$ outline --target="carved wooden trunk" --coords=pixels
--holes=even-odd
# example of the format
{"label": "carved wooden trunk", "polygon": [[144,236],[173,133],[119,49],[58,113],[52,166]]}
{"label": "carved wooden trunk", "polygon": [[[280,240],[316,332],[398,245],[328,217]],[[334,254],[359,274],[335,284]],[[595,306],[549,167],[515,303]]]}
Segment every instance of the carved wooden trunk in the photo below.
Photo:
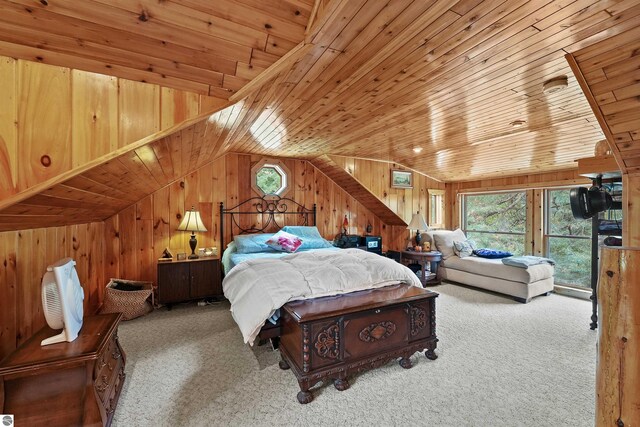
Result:
{"label": "carved wooden trunk", "polygon": [[435,359],[436,342],[435,299],[438,294],[425,289],[403,285],[394,285],[389,287],[309,300],[288,303],[283,307],[281,320],[282,330],[280,349],[282,360],[279,366],[283,369],[292,369],[298,380],[301,390],[298,394],[299,403],[308,403],[314,398],[308,389],[323,379],[333,379],[335,387],[340,391],[349,388],[347,378],[350,374],[380,366],[395,358],[401,358],[400,365],[404,368],[411,368],[410,355],[427,348],[426,355],[429,359]]}
{"label": "carved wooden trunk", "polygon": [[125,378],[125,355],[118,341],[117,329],[122,313],[115,313],[84,317],[83,326],[77,339],[70,343],[61,343],[40,347],[41,340],[56,333],[49,328],[45,327],[4,360],[0,366],[0,413],[15,415],[16,425],[41,426],[87,426],[110,425]]}

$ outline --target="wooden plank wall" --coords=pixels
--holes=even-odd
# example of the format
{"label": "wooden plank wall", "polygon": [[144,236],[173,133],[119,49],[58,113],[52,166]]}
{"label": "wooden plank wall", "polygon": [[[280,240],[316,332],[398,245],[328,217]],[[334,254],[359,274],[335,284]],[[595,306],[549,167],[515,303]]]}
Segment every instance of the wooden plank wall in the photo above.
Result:
{"label": "wooden plank wall", "polygon": [[29,338],[45,324],[41,301],[41,281],[47,266],[63,257],[73,257],[77,263],[76,268],[85,293],[84,306],[85,313],[93,313],[101,303],[105,284],[104,271],[104,245],[103,238],[105,225],[100,222],[60,227],[53,227],[0,233],[0,360]]}
{"label": "wooden plank wall", "polygon": [[[194,206],[200,211],[208,231],[204,233],[197,233],[198,247],[220,247],[219,230],[219,202],[224,201],[226,207],[232,207],[244,200],[257,195],[251,188],[251,167],[264,158],[260,156],[229,153],[179,179],[105,221],[105,278],[115,277],[156,281],[156,261],[166,246],[174,252],[191,252],[188,247],[189,233],[176,231],[184,211]],[[373,227],[372,234],[381,234],[384,242],[392,242],[395,232],[306,160],[280,159],[291,172],[290,183],[290,192],[285,195],[308,207],[317,204],[317,225],[324,238],[331,239],[340,232],[345,214],[350,224],[349,233],[364,234],[367,224]],[[244,227],[252,225],[261,226],[262,217],[256,215],[241,222]],[[225,242],[229,243],[230,235],[226,235]]]}
{"label": "wooden plank wall", "polygon": [[8,197],[62,173],[83,165],[116,149],[127,145],[153,133],[220,106],[222,101],[215,98],[99,74],[0,56],[0,92],[3,96],[0,108],[0,198]]}
{"label": "wooden plank wall", "polygon": [[[394,163],[339,156],[330,156],[332,160],[339,164],[357,179],[392,210],[409,224],[414,212],[421,212],[428,222],[429,198],[428,189],[444,190],[446,184],[418,172],[413,172],[413,189],[407,189],[391,188],[390,174],[392,169],[407,169]],[[389,233],[387,243],[397,249],[405,247],[410,234],[407,230],[396,226],[394,231]],[[445,206],[450,202],[445,195]]]}

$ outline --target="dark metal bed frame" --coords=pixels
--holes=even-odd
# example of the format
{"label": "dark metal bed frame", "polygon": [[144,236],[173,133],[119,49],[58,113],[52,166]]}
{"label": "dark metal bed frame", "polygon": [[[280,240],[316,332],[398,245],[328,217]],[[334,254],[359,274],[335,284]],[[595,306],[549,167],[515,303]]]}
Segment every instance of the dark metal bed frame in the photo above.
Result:
{"label": "dark metal bed frame", "polygon": [[[233,240],[234,235],[239,234],[261,233],[271,227],[276,227],[280,230],[283,225],[278,223],[277,216],[284,215],[282,216],[297,215],[301,218],[298,225],[305,226],[309,225],[312,226],[316,225],[316,204],[310,209],[302,205],[290,198],[285,198],[275,195],[266,195],[261,197],[252,197],[231,208],[225,209],[224,202],[220,202],[220,241],[222,252],[225,248],[224,233],[225,216],[229,216],[231,223],[231,237]],[[238,217],[245,215],[256,215],[260,213],[263,217],[263,225],[260,229],[252,225],[248,228],[242,227],[238,222]],[[238,229],[238,233],[234,233],[234,229]],[[290,205],[294,210],[290,211]]]}

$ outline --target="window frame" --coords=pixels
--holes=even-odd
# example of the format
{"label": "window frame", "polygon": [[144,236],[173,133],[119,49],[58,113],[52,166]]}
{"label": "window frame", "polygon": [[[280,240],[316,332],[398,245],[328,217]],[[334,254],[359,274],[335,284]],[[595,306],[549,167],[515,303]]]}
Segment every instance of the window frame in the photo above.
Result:
{"label": "window frame", "polygon": [[[589,240],[593,245],[592,236],[574,236],[568,235],[550,234],[551,227],[550,218],[551,220],[550,210],[551,206],[550,202],[550,193],[553,191],[568,191],[575,186],[571,187],[562,187],[544,188],[543,205],[543,231],[542,236],[543,240],[544,256],[550,258],[551,252],[551,239],[556,238],[562,238],[582,240]],[[574,283],[566,282],[554,275],[554,284],[581,290],[591,290],[591,284],[585,286]],[[591,263],[589,266],[589,272],[591,272]]]}
{"label": "window frame", "polygon": [[[269,198],[280,198],[285,196],[290,191],[291,187],[289,184],[291,173],[289,169],[284,162],[278,159],[262,159],[253,166],[251,170],[251,184],[253,191],[262,197]],[[257,173],[264,168],[273,168],[282,176],[282,184],[280,189],[275,193],[266,193],[257,185]]]}
{"label": "window frame", "polygon": [[[467,232],[486,234],[513,235],[522,237],[523,249],[523,254],[527,254],[527,242],[528,216],[528,211],[529,207],[527,201],[527,191],[523,189],[520,190],[516,189],[509,189],[511,190],[481,192],[475,193],[460,193],[460,227],[467,236]],[[525,223],[525,228],[523,232],[490,231],[480,230],[469,230],[467,223],[467,218],[468,206],[467,197],[472,196],[477,196],[501,194],[505,194],[506,193],[522,193],[525,197],[525,215],[527,219]]]}
{"label": "window frame", "polygon": [[[434,229],[445,229],[445,207],[446,209],[445,200],[445,190],[437,189],[427,189],[428,199],[429,205],[428,224],[429,228]],[[432,215],[433,211],[432,203],[434,197],[436,200],[436,214],[434,219]]]}

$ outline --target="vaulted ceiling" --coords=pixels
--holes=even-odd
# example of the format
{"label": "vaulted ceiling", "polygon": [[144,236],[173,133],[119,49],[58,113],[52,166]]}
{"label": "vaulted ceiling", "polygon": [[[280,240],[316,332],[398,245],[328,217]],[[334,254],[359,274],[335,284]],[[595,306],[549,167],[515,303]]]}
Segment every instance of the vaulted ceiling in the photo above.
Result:
{"label": "vaulted ceiling", "polygon": [[151,0],[2,0],[0,7],[0,50],[3,54],[61,66],[112,75],[132,80],[140,80],[226,99],[276,61],[303,39],[306,26],[310,18],[313,0],[187,0],[173,1]]}
{"label": "vaulted ceiling", "polygon": [[[161,79],[161,84],[183,88],[190,84],[236,103],[222,110],[140,144],[129,154],[106,156],[102,165],[82,169],[63,178],[42,184],[43,195],[78,201],[91,192],[118,199],[117,189],[134,175],[144,175],[151,185],[148,191],[174,178],[177,174],[228,151],[313,159],[326,153],[393,161],[447,182],[573,168],[575,159],[592,155],[594,144],[604,136],[564,56],[614,36],[629,33],[634,41],[640,21],[640,3],[636,0],[393,0],[337,0],[313,2],[309,0],[217,0],[213,2],[202,0],[88,0],[81,2],[57,0],[4,0],[0,7],[0,54],[86,69],[138,80]],[[550,95],[542,93],[543,82],[562,75],[568,76],[568,89]],[[518,119],[526,123],[517,129],[509,124]],[[115,207],[89,216],[107,216]],[[637,49],[625,51],[631,57],[639,55]],[[222,70],[226,60],[236,65]],[[254,74],[240,74],[253,66]],[[61,221],[68,222],[62,208]]]}

